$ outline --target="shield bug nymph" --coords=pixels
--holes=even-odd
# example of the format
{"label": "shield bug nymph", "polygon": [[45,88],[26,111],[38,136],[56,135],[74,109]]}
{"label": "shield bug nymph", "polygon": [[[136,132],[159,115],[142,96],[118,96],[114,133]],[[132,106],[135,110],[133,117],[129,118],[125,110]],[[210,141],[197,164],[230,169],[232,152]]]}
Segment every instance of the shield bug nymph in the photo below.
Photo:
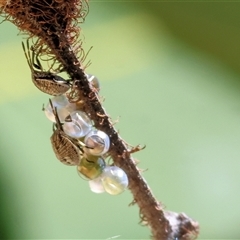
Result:
{"label": "shield bug nymph", "polygon": [[70,137],[65,134],[62,127],[62,124],[58,116],[56,108],[54,108],[52,103],[49,99],[52,110],[56,120],[56,123],[54,124],[53,133],[50,139],[51,141],[52,147],[55,154],[57,158],[58,159],[63,163],[67,165],[77,165],[79,164],[83,154],[83,144],[78,140]]}
{"label": "shield bug nymph", "polygon": [[[29,41],[27,40],[26,44],[26,48],[23,42],[22,43],[23,50],[32,74],[32,81],[37,88],[41,91],[50,95],[54,96],[63,94],[69,90],[71,86],[71,83],[58,75],[49,71],[44,71],[42,66],[38,57],[40,53],[36,54],[34,50],[34,49],[29,47]],[[29,52],[32,51],[32,54]]]}

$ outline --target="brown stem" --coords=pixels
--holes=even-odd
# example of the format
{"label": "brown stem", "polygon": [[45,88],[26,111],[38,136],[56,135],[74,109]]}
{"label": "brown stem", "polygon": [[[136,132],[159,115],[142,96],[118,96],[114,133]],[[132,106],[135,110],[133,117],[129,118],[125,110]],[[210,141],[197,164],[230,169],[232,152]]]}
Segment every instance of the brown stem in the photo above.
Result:
{"label": "brown stem", "polygon": [[51,41],[48,43],[72,79],[77,80],[76,82],[79,93],[79,95],[85,104],[84,109],[94,122],[96,127],[97,128],[103,131],[109,136],[111,144],[109,153],[113,160],[114,164],[122,168],[128,176],[129,182],[129,188],[133,194],[134,200],[133,202],[138,204],[140,209],[140,214],[142,223],[148,224],[152,230],[153,239],[167,239],[171,232],[171,228],[167,219],[164,215],[163,206],[154,197],[149,187],[146,182],[140,174],[130,153],[128,148],[119,136],[117,132],[112,125],[111,121],[104,109],[102,107],[97,95],[90,87],[87,79],[83,71],[80,67],[80,63],[73,53],[68,45],[64,43],[61,49],[56,44],[65,40],[63,35],[60,40]]}

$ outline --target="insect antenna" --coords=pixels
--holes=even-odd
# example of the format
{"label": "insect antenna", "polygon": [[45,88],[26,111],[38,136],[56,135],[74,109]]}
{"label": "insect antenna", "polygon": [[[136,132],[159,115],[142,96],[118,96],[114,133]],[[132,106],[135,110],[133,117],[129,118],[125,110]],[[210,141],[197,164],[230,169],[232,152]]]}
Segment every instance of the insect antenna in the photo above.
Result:
{"label": "insect antenna", "polygon": [[22,42],[22,46],[24,53],[25,56],[28,64],[31,70],[33,68],[32,65],[32,64],[29,51],[29,47],[28,40],[27,41],[27,51],[24,44],[24,42]]}
{"label": "insect antenna", "polygon": [[[31,49],[32,53],[32,62],[35,68],[40,69],[38,70],[43,71],[43,68],[40,61],[38,57],[39,57],[40,52],[42,48],[42,47],[40,48],[37,54],[35,54],[35,50],[32,45]],[[36,60],[36,64],[35,62]]]}
{"label": "insect antenna", "polygon": [[57,112],[57,108],[53,106],[51,99],[49,99],[50,104],[52,109],[52,111],[55,117],[56,123],[57,128],[61,130],[62,131],[63,131],[62,124],[60,120]]}

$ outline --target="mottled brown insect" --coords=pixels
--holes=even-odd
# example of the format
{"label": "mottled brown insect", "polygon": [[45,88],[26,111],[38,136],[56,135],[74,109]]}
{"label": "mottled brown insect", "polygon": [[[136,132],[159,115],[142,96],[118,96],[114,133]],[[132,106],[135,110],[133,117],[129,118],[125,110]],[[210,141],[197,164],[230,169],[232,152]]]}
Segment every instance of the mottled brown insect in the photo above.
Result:
{"label": "mottled brown insect", "polygon": [[[71,83],[63,78],[49,71],[44,71],[38,57],[38,54],[35,53],[33,49],[30,49],[29,42],[28,40],[26,43],[26,49],[23,41],[22,44],[23,50],[29,66],[32,74],[32,81],[37,88],[41,91],[50,95],[57,96],[55,95],[60,95],[68,91],[71,86]],[[32,51],[32,54],[29,52]]]}
{"label": "mottled brown insect", "polygon": [[52,110],[56,120],[56,124],[54,126],[53,133],[50,139],[51,141],[52,147],[55,154],[58,159],[63,163],[67,165],[77,165],[79,164],[83,154],[82,146],[83,148],[83,146],[81,142],[66,135],[63,130],[62,125],[62,124],[57,113],[56,108],[54,108],[52,103],[49,99],[52,109]]}

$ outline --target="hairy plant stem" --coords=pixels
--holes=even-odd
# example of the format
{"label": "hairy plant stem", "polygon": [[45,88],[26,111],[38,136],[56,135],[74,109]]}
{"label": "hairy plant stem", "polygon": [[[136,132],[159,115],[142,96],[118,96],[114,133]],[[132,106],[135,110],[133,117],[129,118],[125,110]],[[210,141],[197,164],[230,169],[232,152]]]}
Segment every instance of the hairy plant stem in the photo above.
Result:
{"label": "hairy plant stem", "polygon": [[[65,36],[61,36],[59,40],[57,35],[55,38],[50,40],[48,43],[59,60],[72,79],[76,80],[77,87],[79,96],[84,103],[84,110],[91,118],[97,128],[103,131],[109,136],[111,144],[109,153],[113,160],[114,164],[122,168],[128,176],[129,180],[129,187],[134,197],[133,203],[137,203],[139,206],[142,223],[147,223],[152,231],[152,235],[154,239],[168,239],[168,237],[171,232],[171,228],[167,219],[164,215],[163,206],[154,197],[148,185],[139,172],[134,160],[131,155],[130,150],[118,134],[114,128],[109,117],[103,108],[99,100],[98,96],[89,85],[89,83],[83,71],[80,66],[80,63],[74,54],[67,42],[63,42]],[[64,47],[60,48],[58,44],[60,41]]]}

